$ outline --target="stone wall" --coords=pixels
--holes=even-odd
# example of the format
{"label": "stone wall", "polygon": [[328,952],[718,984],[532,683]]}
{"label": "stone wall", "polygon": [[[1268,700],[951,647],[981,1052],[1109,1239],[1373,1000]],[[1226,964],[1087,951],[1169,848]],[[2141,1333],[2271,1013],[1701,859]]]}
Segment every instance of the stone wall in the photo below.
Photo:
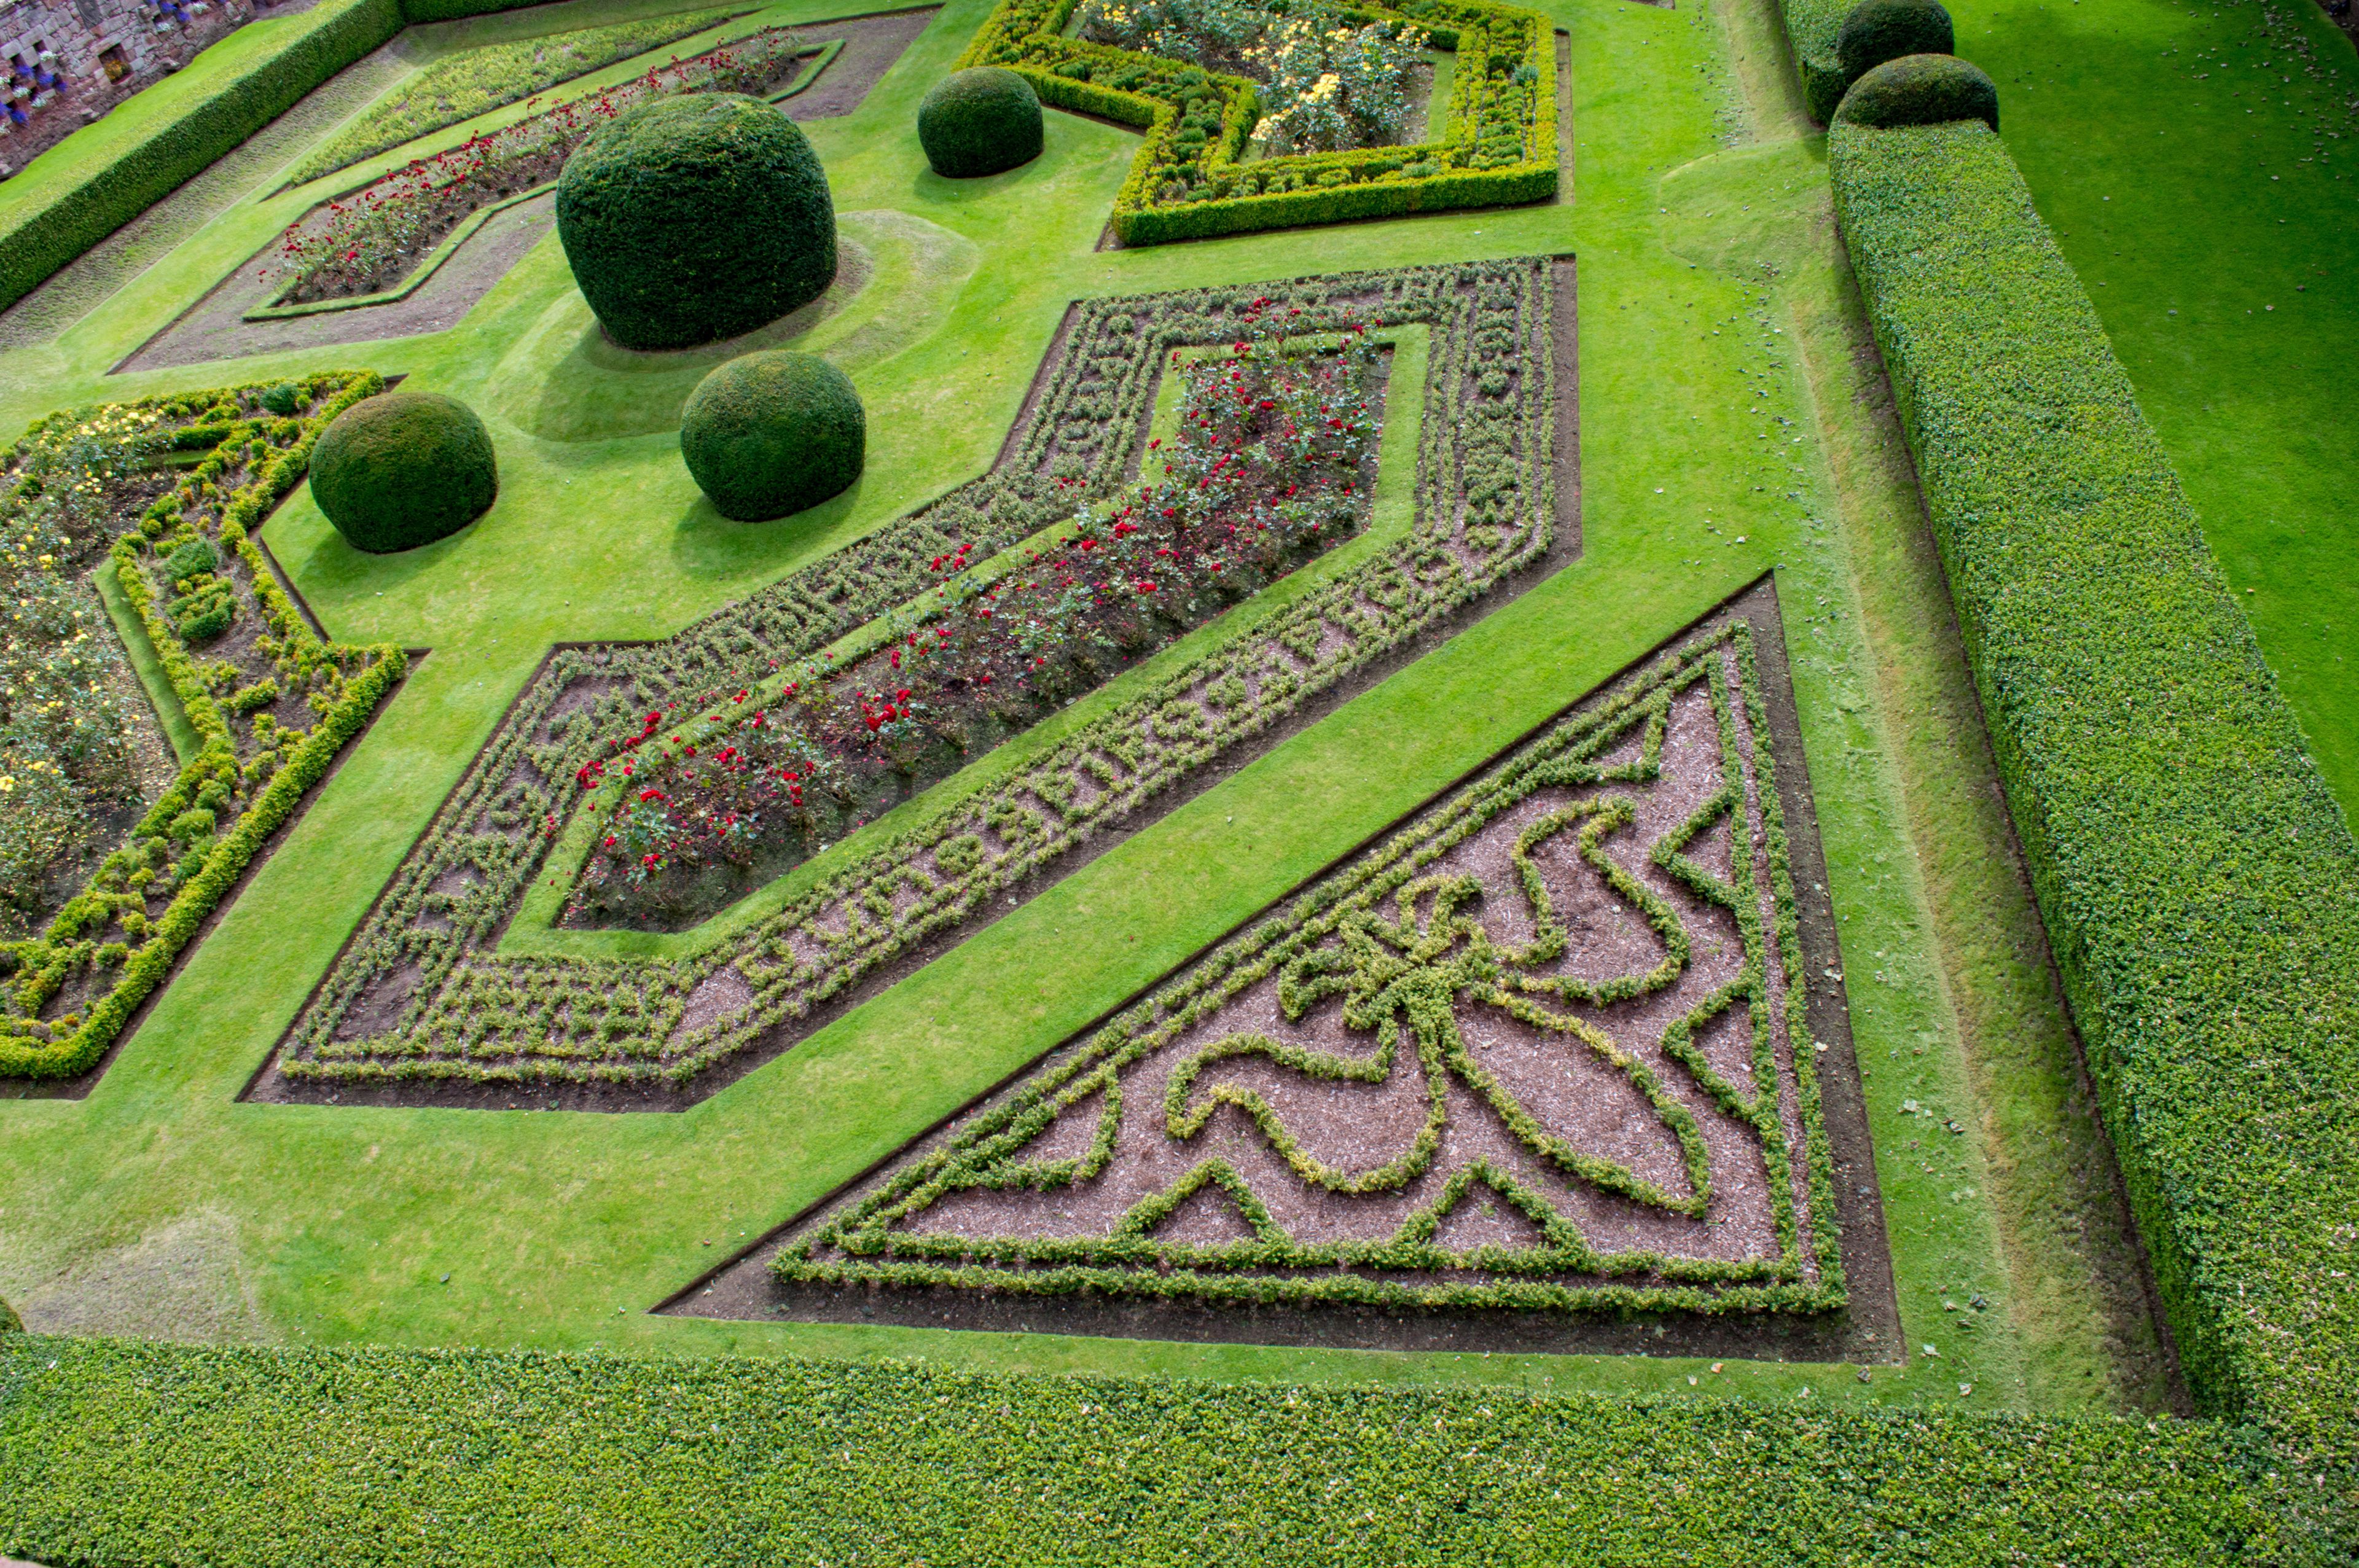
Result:
{"label": "stone wall", "polygon": [[0,0],[0,178],[82,125],[94,121],[133,93],[177,70],[198,52],[255,16],[251,0]]}

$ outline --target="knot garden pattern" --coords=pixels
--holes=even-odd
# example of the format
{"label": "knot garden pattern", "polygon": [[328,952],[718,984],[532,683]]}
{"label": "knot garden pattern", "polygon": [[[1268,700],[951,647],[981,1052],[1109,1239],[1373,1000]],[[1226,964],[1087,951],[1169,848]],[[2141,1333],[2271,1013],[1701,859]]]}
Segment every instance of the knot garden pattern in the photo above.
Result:
{"label": "knot garden pattern", "polygon": [[[1011,448],[990,473],[662,643],[560,648],[518,699],[289,1030],[275,1066],[290,1084],[592,1084],[677,1088],[738,1053],[815,1028],[811,1017],[900,956],[965,922],[1049,862],[1542,557],[1555,537],[1556,290],[1571,287],[1570,263],[1523,259],[1343,275],[1079,303]],[[680,726],[723,719],[736,692],[775,693],[799,660],[865,626],[890,639],[938,602],[932,562],[962,549],[983,563],[1133,484],[1163,368],[1176,351],[1234,341],[1251,318],[1291,315],[1308,335],[1362,321],[1376,330],[1422,323],[1430,332],[1411,522],[1404,533],[1078,730],[1034,764],[897,839],[874,847],[774,913],[683,958],[645,960],[499,953],[499,943],[584,795],[579,775],[658,710]]]}
{"label": "knot garden pattern", "polygon": [[797,1226],[771,1266],[779,1281],[802,1285],[895,1284],[1267,1303],[1569,1310],[1827,1311],[1845,1303],[1829,1143],[1822,1125],[1784,819],[1748,625],[1732,619],[1667,655],[1245,932],[845,1199]]}

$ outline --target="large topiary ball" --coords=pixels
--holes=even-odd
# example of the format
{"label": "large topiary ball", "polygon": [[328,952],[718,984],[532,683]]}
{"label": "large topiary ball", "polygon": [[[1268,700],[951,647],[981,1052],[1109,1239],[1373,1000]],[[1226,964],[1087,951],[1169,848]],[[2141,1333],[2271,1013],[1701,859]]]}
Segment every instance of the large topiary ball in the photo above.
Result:
{"label": "large topiary ball", "polygon": [[1036,158],[1044,147],[1044,124],[1040,103],[1031,84],[1016,72],[993,66],[956,71],[933,86],[920,105],[918,123],[919,139],[934,172],[948,178],[973,178],[1003,172]]}
{"label": "large topiary ball", "polygon": [[656,98],[592,133],[567,159],[557,188],[557,221],[560,242],[582,294],[613,341],[629,349],[656,350],[691,346],[750,331],[819,297],[835,277],[838,253],[834,211],[823,168],[799,129],[777,107],[741,94],[692,94]]}
{"label": "large topiary ball", "polygon": [[1837,59],[1846,82],[1854,81],[1872,69],[1891,59],[1916,54],[1954,54],[1954,35],[1951,18],[1939,0],[1863,0],[1845,16],[1838,37]]}
{"label": "large topiary ball", "polygon": [[685,406],[681,433],[682,456],[692,477],[723,516],[741,521],[767,520],[802,510],[839,493],[861,475],[864,461],[865,410],[844,373],[816,355],[773,350],[742,357],[719,366],[701,382]]}
{"label": "large topiary ball", "polygon": [[1999,127],[1996,87],[1987,74],[1969,62],[1950,55],[1919,54],[1890,60],[1869,70],[1847,91],[1836,112],[1836,119],[1871,126],[1886,127],[1983,119],[1995,133]]}
{"label": "large topiary ball", "polygon": [[480,516],[494,502],[497,490],[495,454],[484,425],[466,405],[440,395],[393,392],[364,399],[337,416],[321,436],[310,459],[310,480],[314,498],[332,524],[354,547],[375,554],[407,550],[451,535]]}

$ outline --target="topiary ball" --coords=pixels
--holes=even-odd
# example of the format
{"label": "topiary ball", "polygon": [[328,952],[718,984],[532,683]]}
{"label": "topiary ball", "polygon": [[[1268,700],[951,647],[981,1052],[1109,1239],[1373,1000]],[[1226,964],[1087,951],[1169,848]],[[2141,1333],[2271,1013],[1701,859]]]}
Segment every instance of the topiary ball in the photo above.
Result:
{"label": "topiary ball", "polygon": [[841,492],[861,475],[864,462],[865,420],[863,404],[844,373],[815,355],[789,351],[771,351],[745,356],[718,366],[700,383],[684,406],[681,453],[691,476],[723,515],[737,521],[765,521],[803,510]]}
{"label": "topiary ball", "polygon": [[375,554],[406,550],[445,537],[464,527],[489,508],[497,492],[496,459],[484,423],[464,404],[441,395],[392,392],[364,399],[338,416],[320,437],[310,461],[310,480],[314,499],[332,524],[356,548]]}
{"label": "topiary ball", "polygon": [[613,341],[629,349],[656,350],[687,347],[750,331],[819,297],[835,277],[838,253],[834,211],[824,171],[801,131],[776,106],[744,95],[702,93],[656,98],[592,132],[567,159],[557,187],[557,223],[561,243],[582,293]]}
{"label": "topiary ball", "polygon": [[1865,73],[1845,92],[1834,118],[1869,126],[1890,127],[1980,118],[1995,132],[1999,128],[1997,93],[1992,79],[1976,66],[1951,55],[1918,54],[1886,61]]}
{"label": "topiary ball", "polygon": [[1847,84],[1888,60],[1913,54],[1954,54],[1954,35],[1951,18],[1939,0],[1863,0],[1845,16],[1837,42],[1837,60]]}
{"label": "topiary ball", "polygon": [[1040,103],[1031,84],[1015,71],[994,67],[957,70],[936,84],[922,101],[918,118],[919,137],[934,172],[950,178],[975,178],[1006,171],[1038,157],[1044,146],[1044,124]]}

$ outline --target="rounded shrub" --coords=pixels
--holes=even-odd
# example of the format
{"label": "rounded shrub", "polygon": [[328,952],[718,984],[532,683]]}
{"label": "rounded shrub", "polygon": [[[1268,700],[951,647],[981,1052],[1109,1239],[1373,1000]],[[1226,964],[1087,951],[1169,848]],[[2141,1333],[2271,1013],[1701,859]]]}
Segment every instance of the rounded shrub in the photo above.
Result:
{"label": "rounded shrub", "polygon": [[310,460],[310,478],[314,498],[333,526],[357,549],[386,554],[415,547],[454,534],[486,511],[497,493],[496,462],[492,442],[483,423],[467,406],[445,395],[396,391],[366,398],[338,416],[320,437]]}
{"label": "rounded shrub", "polygon": [[1871,126],[1888,127],[1973,119],[1984,120],[1995,133],[1999,123],[1996,88],[1991,78],[1975,65],[1950,55],[1918,54],[1889,60],[1867,71],[1846,92],[1836,112],[1836,119]]}
{"label": "rounded shrub", "polygon": [[817,356],[787,350],[746,355],[717,367],[700,383],[685,406],[681,433],[682,457],[692,477],[723,516],[741,521],[767,520],[802,510],[839,493],[860,476],[864,463],[865,416],[856,391],[844,373]]}
{"label": "rounded shrub", "polygon": [[1044,147],[1044,124],[1040,103],[1031,84],[1015,71],[994,67],[957,70],[936,84],[922,101],[918,118],[919,137],[934,172],[950,178],[973,178],[1003,172],[1036,158]]}
{"label": "rounded shrub", "polygon": [[1913,54],[1954,54],[1954,34],[1951,17],[1939,0],[1863,0],[1844,16],[1838,38],[1837,60],[1846,82],[1854,81],[1872,69],[1889,60]]}
{"label": "rounded shrub", "polygon": [[777,106],[737,93],[657,97],[592,133],[567,159],[557,187],[557,221],[561,244],[584,298],[615,343],[639,351],[682,348],[748,332],[819,297],[835,278],[838,254],[834,210],[823,169],[801,131]]}

